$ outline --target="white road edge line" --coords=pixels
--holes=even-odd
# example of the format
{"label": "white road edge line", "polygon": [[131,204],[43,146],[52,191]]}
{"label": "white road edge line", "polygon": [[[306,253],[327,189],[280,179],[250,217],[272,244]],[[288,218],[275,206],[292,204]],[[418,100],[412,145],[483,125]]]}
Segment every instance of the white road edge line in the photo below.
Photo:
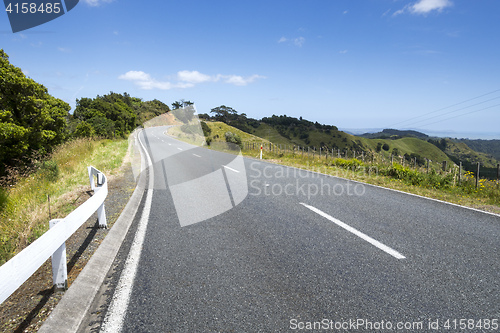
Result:
{"label": "white road edge line", "polygon": [[314,212],[322,216],[341,227],[368,242],[378,248],[398,259],[405,259],[406,257],[389,247],[365,234],[354,228],[333,217],[322,211],[312,206],[308,205],[304,203],[300,203],[300,204]]}
{"label": "white road edge line", "polygon": [[[109,308],[103,322],[100,332],[108,333],[121,332],[123,327],[123,323],[129,303],[141,253],[148,223],[152,201],[153,192],[154,176],[153,169],[149,167],[149,186],[144,207],[137,230],[122,272],[115,291]],[[142,142],[139,137],[139,141],[145,153],[149,165],[152,165],[150,157]]]}
{"label": "white road edge line", "polygon": [[201,156],[193,153],[194,156],[201,158]]}
{"label": "white road edge line", "polygon": [[223,165],[224,167],[234,172],[239,173],[240,171],[234,169],[225,165]]}

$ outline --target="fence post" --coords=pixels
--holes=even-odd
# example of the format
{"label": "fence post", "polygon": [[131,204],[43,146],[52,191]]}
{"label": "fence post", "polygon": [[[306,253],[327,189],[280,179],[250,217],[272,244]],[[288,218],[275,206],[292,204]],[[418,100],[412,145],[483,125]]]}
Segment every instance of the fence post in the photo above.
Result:
{"label": "fence post", "polygon": [[[65,241],[52,255],[51,258],[52,265],[53,285],[55,290],[67,290],[67,274],[66,251]],[[63,219],[54,219],[49,222],[49,228],[53,227],[58,223],[64,221]]]}
{"label": "fence post", "polygon": [[462,169],[462,163],[460,160],[459,164],[459,168],[458,181],[459,185],[461,185],[461,181]]}
{"label": "fence post", "polygon": [[480,162],[477,162],[477,166],[476,179],[476,189],[478,188],[479,184],[479,178],[480,174],[479,176],[480,170]]}
{"label": "fence post", "polygon": [[500,164],[497,164],[497,183],[498,183],[500,176]]}

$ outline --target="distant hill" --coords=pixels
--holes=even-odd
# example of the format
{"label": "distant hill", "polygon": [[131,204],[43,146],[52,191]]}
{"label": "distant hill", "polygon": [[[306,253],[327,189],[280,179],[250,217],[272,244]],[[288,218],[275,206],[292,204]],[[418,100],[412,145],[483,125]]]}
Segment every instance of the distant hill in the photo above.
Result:
{"label": "distant hill", "polygon": [[411,130],[384,129],[382,132],[372,133],[367,133],[360,135],[361,137],[373,139],[397,139],[405,137],[414,137],[422,139],[425,139],[429,137],[429,136],[423,133],[417,131]]}
{"label": "distant hill", "polygon": [[465,143],[467,146],[476,151],[490,155],[498,161],[500,161],[500,140],[479,140],[459,139],[452,141]]}

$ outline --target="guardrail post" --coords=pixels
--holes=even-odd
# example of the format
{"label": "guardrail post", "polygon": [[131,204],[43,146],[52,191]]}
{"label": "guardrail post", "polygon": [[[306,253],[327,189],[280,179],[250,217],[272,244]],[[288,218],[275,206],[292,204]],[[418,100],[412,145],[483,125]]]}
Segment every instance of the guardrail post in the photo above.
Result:
{"label": "guardrail post", "polygon": [[[67,274],[66,251],[65,241],[51,256],[52,265],[53,285],[55,290],[67,290]],[[65,220],[62,219],[54,219],[49,222],[50,229],[60,222]]]}
{"label": "guardrail post", "polygon": [[[94,172],[92,167],[88,167],[89,179],[91,188],[96,194],[100,189],[104,183],[104,176],[105,175],[100,172],[96,172],[95,174],[97,179],[97,185],[94,184]],[[99,228],[107,228],[107,223],[105,211],[105,206],[104,201],[101,206],[97,209],[97,215],[99,226]]]}

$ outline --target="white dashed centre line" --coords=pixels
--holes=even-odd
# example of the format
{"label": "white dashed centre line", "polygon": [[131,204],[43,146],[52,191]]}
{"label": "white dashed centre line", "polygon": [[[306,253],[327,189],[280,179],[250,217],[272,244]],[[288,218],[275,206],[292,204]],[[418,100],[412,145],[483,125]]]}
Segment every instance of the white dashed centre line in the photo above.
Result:
{"label": "white dashed centre line", "polygon": [[405,259],[406,257],[401,254],[393,249],[378,241],[372,238],[352,227],[348,225],[320,210],[312,206],[308,205],[304,203],[300,203],[300,204],[314,212],[322,216],[341,227],[368,242],[378,248],[398,259]]}
{"label": "white dashed centre line", "polygon": [[224,167],[234,172],[239,173],[239,171],[225,165],[224,166]]}
{"label": "white dashed centre line", "polygon": [[194,156],[201,158],[201,156],[193,153]]}

